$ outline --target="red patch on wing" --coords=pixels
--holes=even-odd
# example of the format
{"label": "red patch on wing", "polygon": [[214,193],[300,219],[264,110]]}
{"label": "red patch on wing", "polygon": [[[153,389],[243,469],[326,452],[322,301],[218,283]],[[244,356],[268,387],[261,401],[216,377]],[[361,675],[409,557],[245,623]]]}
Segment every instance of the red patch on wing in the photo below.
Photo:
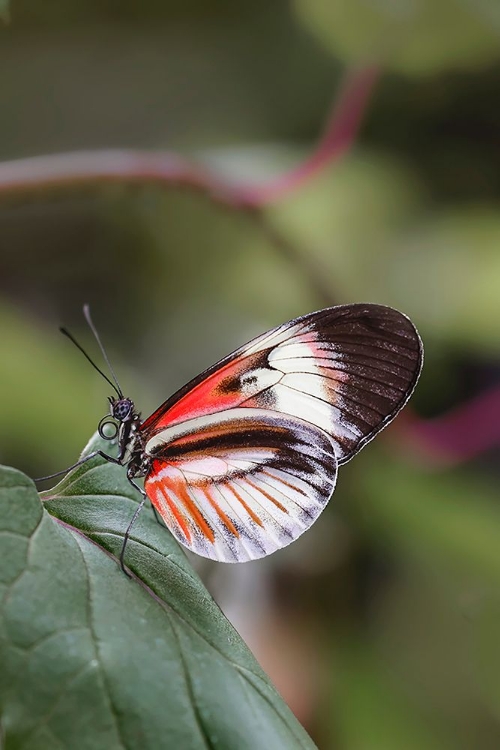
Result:
{"label": "red patch on wing", "polygon": [[219,368],[212,374],[204,378],[195,385],[168,409],[168,401],[141,424],[141,431],[146,432],[156,433],[171,425],[180,423],[190,419],[224,410],[238,407],[247,398],[239,386],[239,379],[240,375],[253,368],[262,355],[259,351],[258,355],[251,355],[247,357],[237,357]]}

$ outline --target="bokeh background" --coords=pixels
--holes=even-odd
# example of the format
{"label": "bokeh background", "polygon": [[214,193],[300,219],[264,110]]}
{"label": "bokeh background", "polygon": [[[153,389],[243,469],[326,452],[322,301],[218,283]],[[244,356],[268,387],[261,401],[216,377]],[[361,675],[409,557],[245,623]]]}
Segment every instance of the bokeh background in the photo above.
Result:
{"label": "bokeh background", "polygon": [[[368,300],[396,306],[413,317],[426,346],[426,366],[411,405],[392,427],[341,472],[336,496],[313,529],[289,548],[267,560],[236,567],[196,563],[207,584],[321,749],[343,750],[497,750],[500,744],[500,515],[498,452],[500,419],[500,10],[495,0],[420,0],[380,3],[369,0],[295,0],[130,2],[55,0],[39,3],[15,0],[9,6],[10,22],[0,27],[0,459],[33,475],[47,474],[73,462],[106,409],[107,386],[56,329],[64,322],[95,352],[81,314],[82,303],[89,302],[124,388],[146,415],[185,381],[254,335],[285,320],[329,304]],[[174,167],[175,177],[148,179],[141,158],[128,161],[129,150]],[[337,133],[328,116],[336,95],[349,115]],[[331,127],[338,148],[314,150],[323,128]],[[121,170],[121,178],[103,179],[113,166]],[[356,75],[365,81],[361,99]],[[43,161],[19,161],[43,154]]]}

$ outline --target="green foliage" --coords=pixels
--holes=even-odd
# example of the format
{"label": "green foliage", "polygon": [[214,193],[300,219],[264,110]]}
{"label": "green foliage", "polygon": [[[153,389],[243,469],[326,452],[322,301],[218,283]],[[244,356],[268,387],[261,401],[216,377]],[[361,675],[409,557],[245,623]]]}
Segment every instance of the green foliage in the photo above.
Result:
{"label": "green foliage", "polygon": [[334,668],[338,678],[337,697],[338,712],[337,717],[338,725],[337,729],[344,750],[358,750],[363,747],[372,750],[422,750],[452,750],[455,746],[438,732],[415,709],[373,648],[361,638],[356,638],[351,633],[335,656]]}
{"label": "green foliage", "polygon": [[[394,159],[379,156],[366,150],[357,149],[351,156],[328,170],[280,203],[268,209],[270,218],[285,235],[307,250],[307,257],[317,260],[331,289],[332,300],[347,302],[357,298],[396,304],[395,300],[388,296],[387,274],[400,250],[394,246],[388,228],[393,232],[407,224],[418,206],[421,189],[417,176],[411,169]],[[418,315],[418,311],[405,306],[407,313]]]}
{"label": "green foliage", "polygon": [[[262,330],[324,304],[366,300],[398,306],[415,320],[426,346],[426,364],[416,394],[400,419],[401,453],[387,431],[340,472],[338,489],[320,521],[295,544],[256,565],[208,567],[207,584],[237,625],[242,622],[259,659],[321,747],[342,750],[497,749],[500,745],[500,651],[498,467],[493,451],[498,432],[498,415],[478,415],[452,441],[486,436],[492,453],[445,471],[437,461],[450,455],[443,433],[438,455],[429,461],[430,445],[413,466],[410,409],[422,418],[439,417],[498,381],[500,132],[499,0],[355,0],[233,3],[78,0],[9,3],[13,24],[0,23],[2,83],[1,159],[97,148],[167,149],[187,155],[238,185],[260,184],[298,165],[311,151],[342,78],[350,64],[380,62],[382,72],[353,150],[266,208],[266,222],[186,188],[110,184],[2,197],[0,209],[1,460],[37,476],[68,466],[106,408],[107,386],[56,331],[63,322],[102,363],[83,323],[80,306],[87,300],[123,386],[145,416],[200,370]],[[42,746],[60,750],[67,713],[86,746],[100,747],[84,726],[89,716],[111,748],[118,728],[131,748],[143,728],[147,740],[179,705],[179,722],[194,717],[192,700],[210,732],[248,726],[251,701],[259,701],[253,720],[275,726],[245,677],[262,673],[213,604],[176,545],[145,508],[126,556],[141,580],[128,581],[115,564],[121,537],[137,501],[118,468],[96,464],[60,486],[43,513],[30,483],[9,472],[18,489],[3,488],[0,541],[1,595],[19,572],[6,600],[10,619],[0,618],[0,697],[8,750],[16,750],[37,725]],[[100,608],[89,636],[86,561]],[[215,699],[230,692],[222,717]],[[142,583],[145,576],[160,596],[154,600]],[[74,630],[56,635],[64,618]],[[273,229],[291,245],[274,243]]]}
{"label": "green foliage", "polygon": [[[0,723],[3,728],[5,749],[48,750],[59,748],[106,750],[123,747],[146,750],[165,746],[192,749],[209,747],[231,750],[235,748],[314,748],[312,743],[190,567],[173,538],[155,522],[149,509],[139,516],[126,551],[126,562],[134,577],[130,581],[117,564],[125,529],[138,500],[121,469],[96,459],[71,472],[53,491],[45,494],[43,507],[29,478],[5,467],[0,474],[0,556],[2,560],[0,591]],[[101,444],[94,438],[86,450]]]}
{"label": "green foliage", "polygon": [[[0,430],[0,442],[4,455],[14,458],[17,453],[36,457],[37,473],[44,474],[74,462],[76,453],[81,443],[79,436],[95,428],[96,421],[105,410],[104,389],[92,395],[89,379],[90,373],[76,352],[71,352],[71,345],[59,333],[55,324],[51,327],[37,329],[32,320],[11,306],[4,304],[0,306],[0,324],[3,344],[9,356],[3,357],[0,367],[0,391],[10,395],[2,402],[2,426]],[[25,420],[20,418],[21,413],[26,413],[29,425],[27,430]],[[54,455],[58,456],[59,465],[52,466]],[[47,435],[50,424],[50,441]]]}
{"label": "green foliage", "polygon": [[355,479],[351,509],[364,529],[379,543],[390,546],[401,561],[412,561],[431,569],[454,571],[473,576],[487,584],[498,586],[500,582],[500,546],[496,543],[500,536],[500,517],[495,488],[492,484],[475,476],[453,472],[434,477],[385,460],[383,468],[379,464],[368,461],[366,470]]}
{"label": "green foliage", "polygon": [[422,187],[415,172],[402,163],[358,149],[353,155],[288,199],[269,209],[269,216],[282,232],[309,249],[308,255],[318,260],[333,297],[339,301],[363,299],[388,303],[405,310],[422,327],[441,339],[478,353],[495,354],[499,349],[498,324],[498,280],[500,276],[500,215],[495,208],[478,204],[424,214],[418,202],[424,200]]}
{"label": "green foliage", "polygon": [[[386,267],[387,281],[394,291],[398,303],[402,304],[404,295],[416,316],[438,335],[452,343],[457,348],[464,347],[473,352],[487,356],[495,355],[499,350],[498,323],[498,280],[500,276],[500,215],[497,209],[486,205],[472,205],[439,212],[425,219],[402,236],[398,247],[394,247]],[[412,282],[405,285],[404,276]],[[423,288],[427,289],[425,295],[420,292]]]}
{"label": "green foliage", "polygon": [[328,0],[295,0],[296,10],[303,21],[334,54],[350,62],[358,63],[368,59],[379,60],[393,70],[410,75],[433,74],[444,70],[455,69],[463,70],[489,64],[499,59],[500,15],[493,0],[475,3],[462,0],[400,0],[396,2],[376,2],[372,0],[342,0],[335,2]]}

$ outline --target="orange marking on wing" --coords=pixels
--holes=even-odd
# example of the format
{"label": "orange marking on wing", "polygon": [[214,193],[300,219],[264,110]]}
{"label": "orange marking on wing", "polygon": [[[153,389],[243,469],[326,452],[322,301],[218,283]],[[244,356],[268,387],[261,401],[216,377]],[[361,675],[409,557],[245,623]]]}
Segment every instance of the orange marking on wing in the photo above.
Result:
{"label": "orange marking on wing", "polygon": [[[162,485],[158,483],[160,491],[183,533],[187,541],[191,541],[191,534],[185,518],[181,513],[177,507],[172,501]],[[153,504],[163,517],[160,506],[152,499]]]}
{"label": "orange marking on wing", "polygon": [[295,490],[301,494],[307,497],[307,492],[302,489],[293,485],[285,480],[279,476],[273,474],[261,468],[260,473],[264,474],[280,482],[291,489]]}
{"label": "orange marking on wing", "polygon": [[230,490],[235,497],[241,504],[252,519],[256,523],[263,528],[263,524],[261,520],[238,493],[230,483],[223,485]]}
{"label": "orange marking on wing", "polygon": [[215,540],[215,536],[213,531],[196,505],[189,494],[186,487],[185,481],[183,479],[171,482],[173,492],[177,495],[184,505],[186,509],[200,529],[204,536],[213,543]]}
{"label": "orange marking on wing", "polygon": [[226,527],[234,536],[238,537],[240,536],[238,531],[231,520],[224,512],[213,498],[210,493],[208,485],[202,485],[201,488],[210,504],[214,509],[219,517]]}
{"label": "orange marking on wing", "polygon": [[288,514],[288,510],[277,500],[269,493],[265,490],[259,487],[254,484],[247,478],[246,480],[248,484],[263,495],[281,510]]}

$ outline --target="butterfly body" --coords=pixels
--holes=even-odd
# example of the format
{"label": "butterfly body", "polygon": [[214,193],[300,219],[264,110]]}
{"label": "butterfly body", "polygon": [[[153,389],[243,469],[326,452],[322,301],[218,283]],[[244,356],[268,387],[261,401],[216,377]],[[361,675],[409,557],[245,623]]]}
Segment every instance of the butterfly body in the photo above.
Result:
{"label": "butterfly body", "polygon": [[[406,316],[391,308],[366,303],[329,308],[295,319],[256,338],[198,376],[161,405],[150,417],[142,421],[129,398],[110,399],[111,415],[102,419],[98,430],[103,438],[118,437],[119,457],[103,457],[126,466],[129,480],[144,476],[144,492],[177,540],[196,553],[223,562],[240,562],[263,557],[293,541],[312,525],[327,503],[335,487],[338,467],[346,462],[394,418],[412,394],[422,366],[423,351],[419,334]],[[117,431],[110,437],[104,429],[111,419]]]}

